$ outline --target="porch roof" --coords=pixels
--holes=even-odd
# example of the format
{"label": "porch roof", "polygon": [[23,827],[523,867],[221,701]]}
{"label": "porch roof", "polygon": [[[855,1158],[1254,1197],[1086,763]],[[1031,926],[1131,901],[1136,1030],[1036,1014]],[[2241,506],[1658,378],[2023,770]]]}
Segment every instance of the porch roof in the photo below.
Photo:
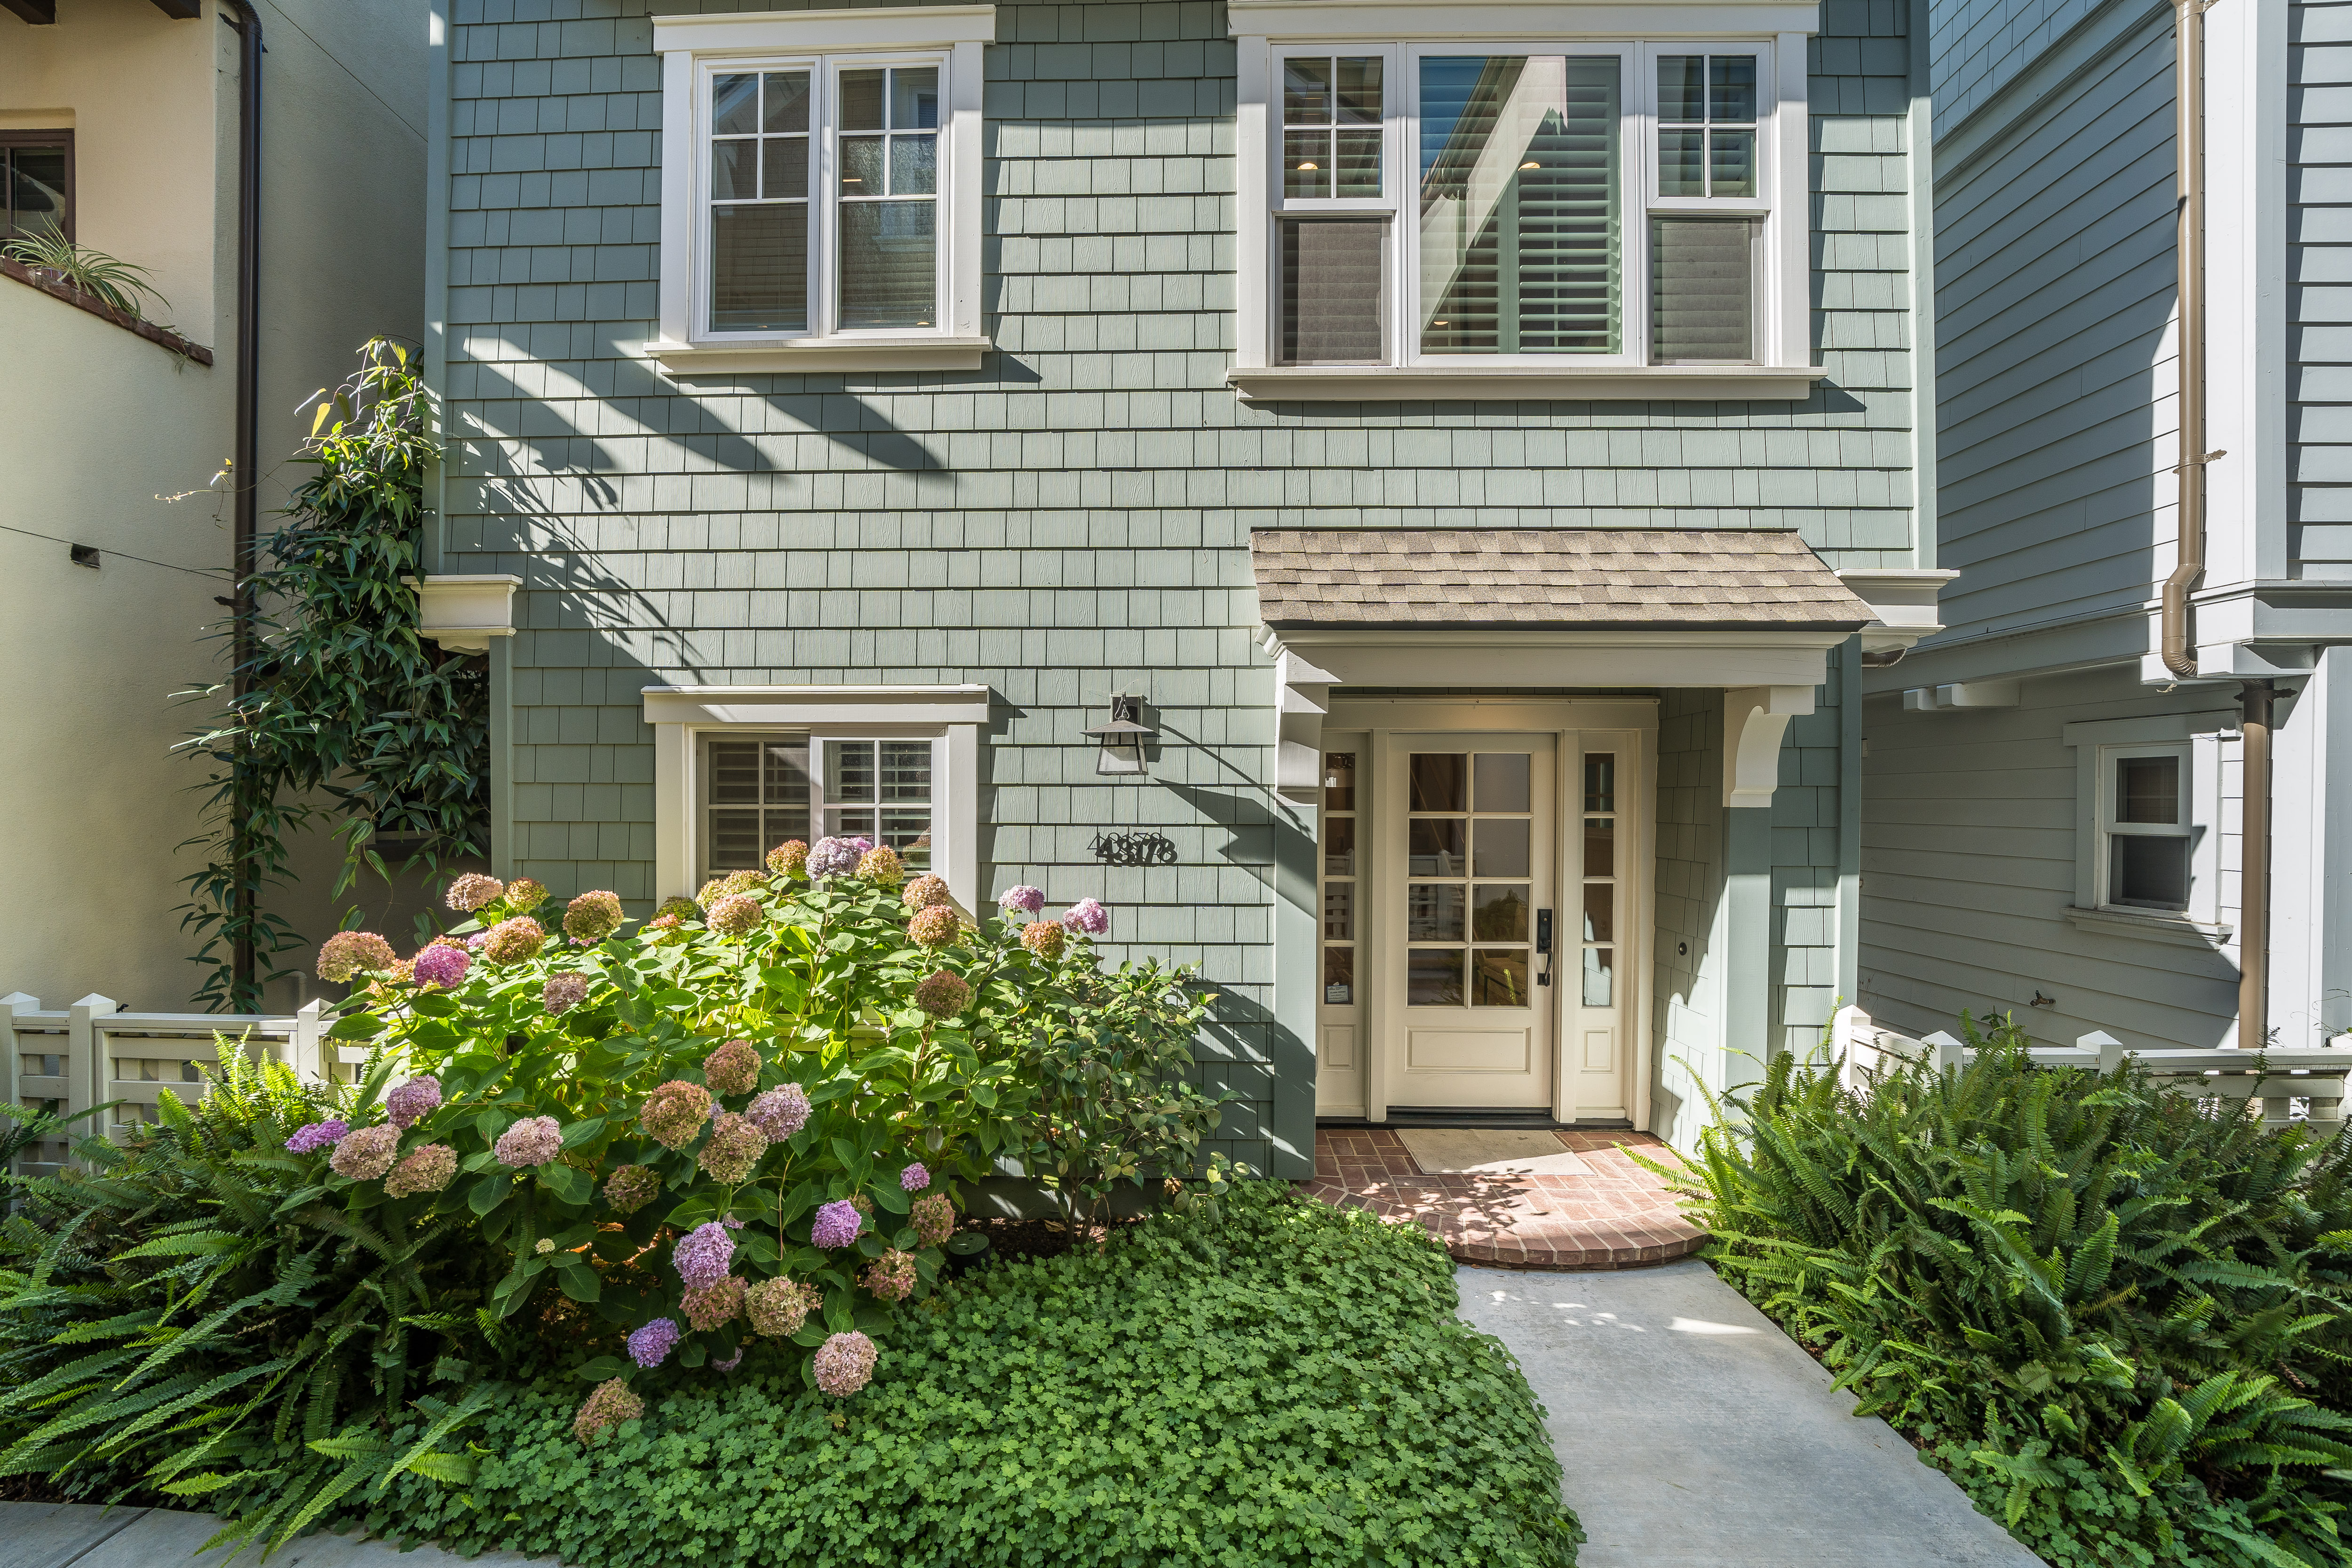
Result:
{"label": "porch roof", "polygon": [[1574,527],[1555,529],[1347,530],[1256,529],[1251,532],[1251,550],[1264,625],[1275,631],[1318,628],[1794,628],[1853,631],[1874,622],[1875,615],[1793,531],[1748,530],[1621,530]]}

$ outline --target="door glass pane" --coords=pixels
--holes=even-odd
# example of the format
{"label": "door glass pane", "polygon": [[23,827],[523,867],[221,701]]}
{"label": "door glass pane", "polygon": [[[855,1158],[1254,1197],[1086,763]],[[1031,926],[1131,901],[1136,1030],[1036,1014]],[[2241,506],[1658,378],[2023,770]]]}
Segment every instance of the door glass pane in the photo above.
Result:
{"label": "door glass pane", "polygon": [[1614,353],[1618,347],[1620,64],[1615,57],[1426,57],[1421,66],[1419,246],[1423,297],[1422,349],[1433,353]]}
{"label": "door glass pane", "polygon": [[1472,1005],[1522,1007],[1529,1005],[1528,957],[1525,949],[1475,949],[1472,962],[1473,977]]}
{"label": "door glass pane", "polygon": [[1612,950],[1606,948],[1591,948],[1583,951],[1581,972],[1581,1004],[1589,1007],[1609,1007],[1613,1005]]}
{"label": "door glass pane", "polygon": [[1590,877],[1608,877],[1613,875],[1613,818],[1586,818],[1583,875]]}
{"label": "door glass pane", "polygon": [[1413,812],[1460,812],[1466,809],[1467,755],[1451,753],[1412,753],[1409,758],[1409,809]]}
{"label": "door glass pane", "polygon": [[1473,935],[1478,941],[1525,942],[1528,940],[1528,886],[1525,884],[1479,884],[1474,892]]}
{"label": "door glass pane", "polygon": [[1353,939],[1353,902],[1354,884],[1350,882],[1328,883],[1324,890],[1324,938],[1345,941]]}
{"label": "door glass pane", "polygon": [[851,329],[931,326],[936,310],[934,202],[923,201],[845,203],[841,209],[841,326]]}
{"label": "door glass pane", "polygon": [[1407,1005],[1412,1006],[1461,1005],[1463,1001],[1463,949],[1415,949],[1409,952],[1407,983]]}
{"label": "door glass pane", "polygon": [[1353,1004],[1353,948],[1348,946],[1331,945],[1324,949],[1324,1002],[1333,1005],[1349,1005]]}
{"label": "door glass pane", "polygon": [[1474,876],[1510,878],[1530,876],[1530,820],[1524,818],[1481,818],[1475,823],[1472,870]]}
{"label": "door glass pane", "polygon": [[2116,764],[2116,820],[2121,823],[2174,825],[2179,822],[2179,758],[2176,755],[2121,758]]}
{"label": "door glass pane", "polygon": [[1327,818],[1324,826],[1326,876],[1352,877],[1355,873],[1355,819],[1350,816]]}
{"label": "door glass pane", "polygon": [[1409,824],[1409,870],[1412,875],[1456,877],[1464,874],[1464,847],[1465,822],[1459,818],[1416,818]]}
{"label": "door glass pane", "polygon": [[1585,757],[1584,811],[1594,813],[1614,812],[1614,753],[1590,753]]}
{"label": "door glass pane", "polygon": [[1613,941],[1613,886],[1607,884],[1587,884],[1583,889],[1584,918],[1583,941],[1607,942]]}
{"label": "door glass pane", "polygon": [[2110,837],[2111,884],[2110,901],[2161,909],[2186,910],[2189,880],[2189,841],[2186,837],[2115,835]]}
{"label": "door glass pane", "polygon": [[1356,758],[1354,753],[1332,752],[1325,757],[1324,805],[1328,811],[1352,811],[1356,809],[1355,794]]}
{"label": "door glass pane", "polygon": [[1456,883],[1412,883],[1408,886],[1407,936],[1409,941],[1460,942],[1465,939],[1463,885]]}
{"label": "door glass pane", "polygon": [[1522,752],[1501,753],[1478,753],[1475,762],[1475,791],[1474,809],[1478,812],[1525,813],[1530,811],[1530,756]]}

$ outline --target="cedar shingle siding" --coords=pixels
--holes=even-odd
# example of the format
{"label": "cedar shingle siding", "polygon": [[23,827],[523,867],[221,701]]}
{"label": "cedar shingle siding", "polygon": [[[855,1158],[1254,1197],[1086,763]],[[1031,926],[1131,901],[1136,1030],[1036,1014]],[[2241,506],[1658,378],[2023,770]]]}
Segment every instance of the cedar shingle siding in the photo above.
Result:
{"label": "cedar shingle siding", "polygon": [[[647,683],[989,683],[998,697],[982,806],[983,877],[1112,905],[1116,952],[1199,964],[1227,995],[1202,1079],[1237,1091],[1220,1145],[1261,1169],[1303,1173],[1273,1136],[1304,1146],[1312,1052],[1270,1028],[1270,888],[1289,827],[1270,790],[1273,695],[1246,549],[1251,528],[1795,529],[1833,565],[1908,565],[1914,505],[1905,8],[1887,0],[1827,0],[1811,62],[1814,341],[1829,378],[1808,404],[1531,404],[1244,406],[1223,384],[1234,337],[1234,53],[1221,5],[1004,5],[987,57],[983,309],[997,348],[979,373],[746,375],[680,390],[636,353],[655,335],[659,85],[642,0],[458,0],[453,6],[446,492],[440,572],[518,573],[509,867],[558,890],[614,887],[640,912],[653,896],[652,751],[637,693]],[[1791,726],[1775,805],[1778,1026],[1811,1038],[1835,990],[1841,805],[1853,714],[1836,665],[1819,713]],[[1105,784],[1080,734],[1120,688],[1149,692],[1162,735],[1149,786]],[[1176,842],[1175,867],[1107,868],[1087,849],[1097,830],[1141,825]],[[1689,880],[1720,872],[1708,835],[1695,827],[1675,854]],[[1693,720],[1677,780],[1696,812],[1704,724]]]}

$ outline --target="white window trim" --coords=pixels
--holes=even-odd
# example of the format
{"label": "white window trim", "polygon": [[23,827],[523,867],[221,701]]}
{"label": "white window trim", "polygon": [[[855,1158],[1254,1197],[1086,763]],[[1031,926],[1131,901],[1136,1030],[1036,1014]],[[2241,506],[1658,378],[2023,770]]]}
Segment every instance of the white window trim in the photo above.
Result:
{"label": "white window trim", "polygon": [[[780,371],[978,369],[990,342],[982,331],[981,246],[983,49],[994,37],[994,5],[978,5],[656,17],[653,43],[662,60],[663,121],[658,338],[645,352],[674,374]],[[811,128],[819,150],[812,176],[812,230],[829,237],[831,222],[819,220],[832,145],[818,114],[840,64],[937,64],[943,72],[938,235],[941,312],[938,329],[836,332],[820,335],[712,333],[699,329],[702,201],[708,137],[702,135],[700,109],[710,68],[721,64],[808,66],[821,75]],[[812,276],[812,325],[829,310],[832,265],[829,256]]]}
{"label": "white window trim", "polygon": [[[1391,4],[1330,5],[1329,0],[1230,0],[1230,27],[1237,45],[1237,349],[1228,382],[1251,399],[1369,401],[1476,398],[1805,399],[1824,373],[1810,365],[1806,39],[1819,26],[1816,7],[1769,1],[1661,5],[1471,4],[1436,7]],[[1424,46],[1620,51],[1633,77],[1626,97],[1624,301],[1620,338],[1631,352],[1622,356],[1559,355],[1477,363],[1465,355],[1417,360],[1410,352],[1411,281],[1391,276],[1383,315],[1391,363],[1382,366],[1282,366],[1272,363],[1279,262],[1273,241],[1277,211],[1402,211],[1406,204],[1403,121],[1410,116],[1411,58]],[[1649,365],[1649,215],[1692,210],[1778,212],[1769,225],[1759,363]],[[1396,183],[1381,199],[1286,201],[1276,197],[1280,143],[1279,56],[1321,49],[1384,54],[1390,62],[1384,171]],[[1715,49],[1751,46],[1759,51],[1759,198],[1655,201],[1655,55]],[[1392,239],[1386,270],[1401,274],[1402,237]]]}
{"label": "white window trim", "polygon": [[[2173,941],[2187,937],[2204,944],[2220,944],[2231,933],[2220,921],[2222,825],[2220,820],[2222,741],[2237,721],[2233,711],[2219,711],[2068,723],[2062,730],[2063,743],[2076,750],[2076,890],[2069,919],[2081,929]],[[2170,748],[2184,748],[2189,764],[2184,773],[2190,841],[2189,910],[2183,915],[2107,901],[2111,763],[2121,754],[2149,754]]]}
{"label": "white window trim", "polygon": [[978,804],[981,735],[989,722],[990,688],[979,685],[915,687],[652,686],[642,689],[643,718],[655,731],[656,876],[658,899],[691,896],[698,883],[700,805],[699,742],[708,736],[790,731],[824,738],[932,738],[935,743],[932,790],[932,868],[967,910],[981,908]]}

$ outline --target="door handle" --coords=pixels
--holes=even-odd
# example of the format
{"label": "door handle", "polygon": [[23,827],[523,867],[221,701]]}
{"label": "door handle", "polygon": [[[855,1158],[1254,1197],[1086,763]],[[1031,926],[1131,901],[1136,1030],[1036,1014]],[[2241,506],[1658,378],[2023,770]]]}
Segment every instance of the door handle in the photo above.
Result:
{"label": "door handle", "polygon": [[1542,971],[1538,977],[1538,984],[1548,987],[1553,983],[1551,974],[1554,923],[1554,911],[1549,908],[1536,911],[1535,951],[1544,961]]}

